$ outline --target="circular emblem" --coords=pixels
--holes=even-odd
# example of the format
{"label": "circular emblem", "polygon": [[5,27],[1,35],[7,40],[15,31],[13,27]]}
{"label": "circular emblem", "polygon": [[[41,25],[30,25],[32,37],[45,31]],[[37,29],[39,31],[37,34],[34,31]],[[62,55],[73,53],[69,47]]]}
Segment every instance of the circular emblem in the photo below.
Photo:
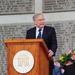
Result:
{"label": "circular emblem", "polygon": [[33,68],[34,64],[34,59],[31,53],[25,50],[21,50],[23,51],[19,51],[18,54],[17,52],[13,59],[13,65],[16,71],[20,73],[27,73],[28,72]]}

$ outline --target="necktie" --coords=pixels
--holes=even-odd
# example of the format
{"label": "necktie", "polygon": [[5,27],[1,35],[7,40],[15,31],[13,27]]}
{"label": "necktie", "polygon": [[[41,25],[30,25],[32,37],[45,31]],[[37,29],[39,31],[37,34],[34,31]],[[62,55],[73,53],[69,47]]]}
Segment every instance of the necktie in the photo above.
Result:
{"label": "necktie", "polygon": [[39,34],[38,34],[37,38],[41,38],[41,29],[37,30],[39,31]]}

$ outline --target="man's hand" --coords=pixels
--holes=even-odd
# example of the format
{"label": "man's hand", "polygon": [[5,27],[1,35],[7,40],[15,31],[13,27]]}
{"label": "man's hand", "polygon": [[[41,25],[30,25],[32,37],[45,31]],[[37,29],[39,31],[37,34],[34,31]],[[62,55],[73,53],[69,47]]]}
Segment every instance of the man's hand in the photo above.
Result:
{"label": "man's hand", "polygon": [[47,51],[49,52],[48,56],[50,57],[54,55],[53,51],[51,50]]}

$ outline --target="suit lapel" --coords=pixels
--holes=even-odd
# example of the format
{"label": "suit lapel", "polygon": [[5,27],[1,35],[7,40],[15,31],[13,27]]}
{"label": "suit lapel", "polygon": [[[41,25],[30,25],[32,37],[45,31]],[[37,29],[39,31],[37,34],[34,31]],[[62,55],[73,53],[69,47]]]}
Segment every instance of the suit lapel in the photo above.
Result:
{"label": "suit lapel", "polygon": [[46,38],[48,31],[47,33],[47,29],[45,25],[43,32],[42,38],[45,39],[45,36]]}

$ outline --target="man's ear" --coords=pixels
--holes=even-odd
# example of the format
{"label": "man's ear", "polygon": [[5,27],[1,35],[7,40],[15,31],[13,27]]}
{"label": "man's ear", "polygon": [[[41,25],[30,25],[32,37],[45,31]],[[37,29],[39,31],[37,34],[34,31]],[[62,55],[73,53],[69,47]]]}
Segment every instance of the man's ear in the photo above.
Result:
{"label": "man's ear", "polygon": [[34,21],[35,26],[36,25],[36,21]]}

